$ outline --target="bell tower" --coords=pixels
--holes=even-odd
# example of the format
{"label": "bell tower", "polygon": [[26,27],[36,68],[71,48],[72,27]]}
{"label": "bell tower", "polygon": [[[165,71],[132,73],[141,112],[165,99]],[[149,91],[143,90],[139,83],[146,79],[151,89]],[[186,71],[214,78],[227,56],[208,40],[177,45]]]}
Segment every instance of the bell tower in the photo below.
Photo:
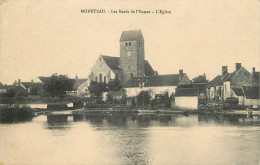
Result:
{"label": "bell tower", "polygon": [[120,66],[122,70],[123,74],[122,81],[123,79],[123,84],[132,77],[139,76],[143,76],[145,72],[144,67],[144,62],[145,58],[144,53],[144,39],[141,30],[131,30],[127,31],[123,31],[123,32],[120,39]]}

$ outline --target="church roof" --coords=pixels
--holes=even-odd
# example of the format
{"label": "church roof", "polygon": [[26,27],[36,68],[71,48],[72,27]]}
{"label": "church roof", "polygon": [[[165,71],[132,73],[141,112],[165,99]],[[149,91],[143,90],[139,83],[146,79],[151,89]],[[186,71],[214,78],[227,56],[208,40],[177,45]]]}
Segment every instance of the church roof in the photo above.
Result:
{"label": "church roof", "polygon": [[130,30],[128,31],[123,31],[121,36],[120,41],[125,41],[140,40],[144,40],[143,37],[141,30]]}
{"label": "church roof", "polygon": [[121,70],[120,65],[120,58],[118,57],[113,57],[109,56],[101,55],[107,65],[113,70]]}
{"label": "church roof", "polygon": [[134,77],[127,81],[125,85],[124,86],[125,88],[138,87],[139,87],[139,83],[143,80],[144,84],[144,87],[161,86],[178,86],[179,82],[180,82],[179,75],[180,74],[171,74],[167,75],[162,75],[146,76],[142,78],[143,77]]}
{"label": "church roof", "polygon": [[145,75],[148,76],[154,75],[154,70],[153,69],[147,60],[145,60]]}

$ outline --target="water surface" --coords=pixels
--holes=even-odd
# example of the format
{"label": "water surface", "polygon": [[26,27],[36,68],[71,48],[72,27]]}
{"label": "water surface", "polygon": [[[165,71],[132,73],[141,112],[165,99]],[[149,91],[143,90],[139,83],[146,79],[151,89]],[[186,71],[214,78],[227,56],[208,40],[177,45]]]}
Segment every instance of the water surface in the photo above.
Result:
{"label": "water surface", "polygon": [[220,115],[216,116],[206,115],[192,115],[188,116],[176,115],[150,114],[88,114],[86,115],[66,116],[68,115],[38,116],[29,122],[10,124],[0,124],[0,164],[89,164],[153,164],[157,165],[166,164],[193,164],[199,165],[203,164],[230,165],[259,164],[260,134],[260,120],[256,118],[250,120],[243,115]]}

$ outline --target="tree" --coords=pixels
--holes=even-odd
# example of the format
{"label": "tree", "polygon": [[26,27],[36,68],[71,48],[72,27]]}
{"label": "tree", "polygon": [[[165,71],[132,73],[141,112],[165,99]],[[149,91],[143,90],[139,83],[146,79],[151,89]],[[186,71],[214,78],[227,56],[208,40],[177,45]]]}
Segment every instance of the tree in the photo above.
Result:
{"label": "tree", "polygon": [[145,105],[145,106],[149,104],[150,103],[151,95],[150,96],[150,91],[141,91],[137,97],[137,104],[140,105]]}
{"label": "tree", "polygon": [[120,80],[116,79],[115,80],[111,80],[108,84],[108,91],[120,91],[122,88],[122,84],[121,86]]}
{"label": "tree", "polygon": [[95,81],[91,81],[90,85],[89,85],[88,89],[92,97],[100,97],[102,94],[102,92],[107,92],[108,90],[107,85],[103,83],[99,82],[101,83],[99,83]]}
{"label": "tree", "polygon": [[66,92],[67,91],[71,91],[73,90],[73,86],[75,82],[75,80],[69,78],[65,75],[61,75],[53,74],[47,81],[43,83],[43,87],[44,91],[48,96],[53,97],[60,97],[61,99],[65,96]]}

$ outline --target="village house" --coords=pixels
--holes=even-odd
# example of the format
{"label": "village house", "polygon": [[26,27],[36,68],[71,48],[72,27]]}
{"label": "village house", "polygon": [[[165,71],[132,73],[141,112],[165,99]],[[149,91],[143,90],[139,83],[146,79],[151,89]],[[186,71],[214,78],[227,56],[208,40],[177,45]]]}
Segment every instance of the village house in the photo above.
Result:
{"label": "village house", "polygon": [[86,97],[90,97],[90,94],[88,90],[89,84],[89,80],[86,78],[75,78],[74,81],[75,81],[73,85],[73,91],[70,91],[66,94],[73,96],[79,97],[81,98]]}
{"label": "village house", "polygon": [[36,95],[42,91],[42,87],[41,83],[37,82],[34,82],[33,80],[30,82],[21,82],[21,81],[19,78],[18,81],[16,81],[11,85],[15,86],[19,86],[23,88],[25,90],[26,90],[29,95]]}
{"label": "village house", "polygon": [[197,110],[198,108],[198,93],[197,89],[193,88],[176,88],[175,96],[175,100],[174,103],[172,103],[171,107],[173,108],[180,109],[193,110]]}
{"label": "village house", "polygon": [[[235,97],[234,93],[235,94],[236,94],[234,91],[238,92],[236,91],[242,90],[242,87],[245,86],[253,87],[258,86],[258,80],[253,76],[254,75],[245,69],[245,68],[241,66],[241,63],[236,63],[236,68],[234,72],[230,74],[229,75],[223,82],[223,100],[225,100],[229,97]],[[239,97],[239,104],[244,105],[242,97]]]}
{"label": "village house", "polygon": [[169,94],[173,94],[175,93],[175,89],[179,86],[186,87],[191,86],[191,82],[186,73],[183,73],[183,70],[179,70],[179,74],[159,75],[150,76],[138,77],[133,77],[129,80],[128,80],[124,86],[126,93],[128,97],[134,97],[138,95],[141,91],[146,91],[150,90],[153,96],[157,94],[161,94],[167,90]]}
{"label": "village house", "polygon": [[[249,94],[251,90],[249,89],[255,89],[255,90],[259,89],[259,81],[257,78],[257,73],[255,73],[255,68],[252,69],[252,74],[248,71],[243,67],[242,67],[241,63],[236,63],[236,68],[234,72],[230,73],[228,73],[227,68],[227,66],[222,66],[222,75],[220,75],[216,76],[213,80],[208,83],[207,88],[208,99],[216,101],[221,100],[225,100],[230,97],[234,97],[238,98],[240,106],[241,105],[245,105],[252,106],[257,103],[259,102],[257,101],[248,101],[251,99],[257,99],[257,95],[252,95],[255,97],[250,97],[253,96]],[[247,101],[245,102],[246,97]]]}
{"label": "village house", "polygon": [[[76,76],[76,78],[72,79],[75,81],[73,85],[73,90],[71,91],[67,91],[67,95],[78,97],[90,97],[90,94],[88,90],[89,84],[90,83],[88,79],[86,78],[78,78],[78,76]],[[43,76],[39,77],[39,78],[43,84],[44,83],[46,82],[51,78],[49,77],[41,77]]]}
{"label": "village house", "polygon": [[259,108],[260,104],[260,99],[259,94],[260,96],[260,90],[259,86],[243,86],[242,89],[244,94],[243,103],[243,104],[247,106],[251,106],[253,108]]}
{"label": "village house", "polygon": [[197,90],[198,94],[199,100],[205,99],[207,98],[206,94],[206,90],[207,82],[209,81],[207,81],[205,73],[203,75],[199,75],[199,76],[192,79],[192,83],[193,87]]}
{"label": "village house", "polygon": [[223,83],[225,79],[229,76],[228,69],[228,67],[226,66],[222,66],[222,73],[221,75],[217,75],[214,79],[209,82],[208,83],[206,86],[207,99],[210,100],[214,101],[218,101],[222,99],[223,99]]}

